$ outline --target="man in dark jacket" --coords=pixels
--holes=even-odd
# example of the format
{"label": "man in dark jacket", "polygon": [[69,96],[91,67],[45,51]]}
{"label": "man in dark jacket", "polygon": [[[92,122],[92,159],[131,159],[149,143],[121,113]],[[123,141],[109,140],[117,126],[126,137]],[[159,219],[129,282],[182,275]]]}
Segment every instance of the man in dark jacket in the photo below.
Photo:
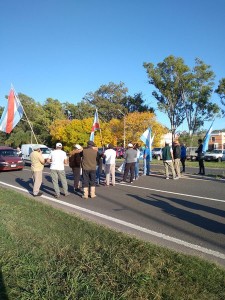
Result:
{"label": "man in dark jacket", "polygon": [[83,149],[79,144],[75,144],[74,147],[73,151],[70,153],[69,158],[69,165],[72,169],[72,170],[74,177],[74,190],[75,192],[79,192],[80,190],[80,183],[81,165],[81,153]]}
{"label": "man in dark jacket", "polygon": [[203,147],[203,143],[202,139],[199,139],[198,142],[199,146],[197,150],[196,150],[198,162],[199,162],[199,173],[197,174],[204,175],[205,175],[204,159]]}
{"label": "man in dark jacket", "polygon": [[95,192],[96,171],[96,167],[97,161],[96,162],[98,148],[95,145],[93,141],[88,141],[87,146],[81,153],[82,159],[83,189],[84,190],[83,197],[85,199],[87,199],[89,194],[89,187],[90,189],[90,197],[92,198],[96,197]]}
{"label": "man in dark jacket", "polygon": [[180,172],[180,164],[181,152],[180,145],[178,139],[175,139],[174,142],[173,150],[174,166],[175,171],[178,178],[180,178],[181,177]]}

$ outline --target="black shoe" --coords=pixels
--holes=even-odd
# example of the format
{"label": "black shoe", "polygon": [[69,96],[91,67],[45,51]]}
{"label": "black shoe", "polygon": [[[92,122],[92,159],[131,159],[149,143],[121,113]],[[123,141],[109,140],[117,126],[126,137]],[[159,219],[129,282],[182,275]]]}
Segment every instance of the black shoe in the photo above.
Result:
{"label": "black shoe", "polygon": [[41,192],[37,193],[39,194],[33,195],[34,197],[43,195],[43,193]]}
{"label": "black shoe", "polygon": [[56,195],[58,194],[54,195],[54,197],[58,199],[59,197],[60,199],[60,195]]}

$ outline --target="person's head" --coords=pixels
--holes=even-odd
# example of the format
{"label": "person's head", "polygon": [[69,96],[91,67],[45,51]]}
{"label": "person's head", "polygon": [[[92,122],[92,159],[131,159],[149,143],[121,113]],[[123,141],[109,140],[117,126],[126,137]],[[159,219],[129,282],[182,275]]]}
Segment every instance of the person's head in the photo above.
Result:
{"label": "person's head", "polygon": [[201,144],[202,143],[202,139],[198,139],[198,143]]}
{"label": "person's head", "polygon": [[87,146],[91,148],[91,147],[95,147],[96,146],[94,142],[92,141],[88,141],[87,144]]}
{"label": "person's head", "polygon": [[82,148],[79,144],[75,144],[74,147],[75,150],[81,150]]}
{"label": "person's head", "polygon": [[177,139],[174,140],[174,145],[179,145],[179,140]]}
{"label": "person's head", "polygon": [[33,147],[33,151],[37,151],[40,152],[41,150],[39,145],[34,145]]}
{"label": "person's head", "polygon": [[135,149],[139,149],[139,144],[137,142],[134,146]]}
{"label": "person's head", "polygon": [[108,150],[109,149],[113,149],[113,145],[111,143],[107,145]]}
{"label": "person's head", "polygon": [[165,146],[169,146],[170,142],[169,140],[165,140]]}
{"label": "person's head", "polygon": [[128,143],[128,148],[133,148],[133,144],[132,143]]}
{"label": "person's head", "polygon": [[62,149],[62,143],[56,143],[56,149]]}

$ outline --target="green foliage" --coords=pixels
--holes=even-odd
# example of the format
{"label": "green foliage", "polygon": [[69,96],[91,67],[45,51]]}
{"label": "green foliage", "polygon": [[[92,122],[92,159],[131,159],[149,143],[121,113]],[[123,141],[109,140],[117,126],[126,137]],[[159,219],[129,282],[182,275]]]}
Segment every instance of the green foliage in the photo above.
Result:
{"label": "green foliage", "polygon": [[[222,105],[225,106],[225,78],[222,78],[219,82],[219,84],[216,90],[215,91],[220,97]],[[225,117],[225,108],[223,109],[222,110],[223,117]]]}
{"label": "green foliage", "polygon": [[189,79],[189,67],[185,65],[182,58],[176,58],[172,55],[166,58],[160,64],[159,62],[155,68],[153,63],[144,63],[144,67],[150,80],[149,81],[150,84],[155,86],[155,88],[160,92],[154,91],[153,96],[157,99],[158,103],[158,109],[167,114],[170,121],[172,134],[175,135],[176,128],[182,124],[185,118],[185,109],[184,104],[181,97],[181,86],[185,84]]}

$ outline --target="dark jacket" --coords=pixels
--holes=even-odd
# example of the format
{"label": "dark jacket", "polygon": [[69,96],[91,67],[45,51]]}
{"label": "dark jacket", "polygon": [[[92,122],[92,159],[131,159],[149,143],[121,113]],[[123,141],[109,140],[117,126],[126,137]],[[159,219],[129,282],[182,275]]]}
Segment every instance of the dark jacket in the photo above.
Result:
{"label": "dark jacket", "polygon": [[181,152],[180,145],[175,145],[173,149],[173,155],[174,159],[180,159],[181,157]]}
{"label": "dark jacket", "polygon": [[96,150],[91,147],[87,147],[86,149],[85,147],[81,153],[82,159],[82,168],[85,170],[90,170],[88,171],[96,170],[97,158],[97,150]]}

